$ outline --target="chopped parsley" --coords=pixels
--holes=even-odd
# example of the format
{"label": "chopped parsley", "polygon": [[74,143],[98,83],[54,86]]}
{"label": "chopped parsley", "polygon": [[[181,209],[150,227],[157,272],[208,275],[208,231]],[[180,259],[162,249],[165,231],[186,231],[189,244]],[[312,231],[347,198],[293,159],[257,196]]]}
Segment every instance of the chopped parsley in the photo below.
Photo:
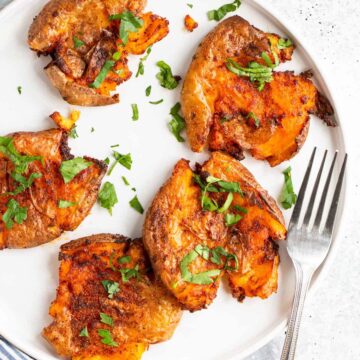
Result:
{"label": "chopped parsley", "polygon": [[278,56],[274,51],[272,54],[274,58],[275,62],[273,63],[271,59],[267,53],[266,52],[262,52],[261,56],[262,58],[265,62],[267,66],[273,69],[278,66],[280,62]]}
{"label": "chopped parsley", "polygon": [[124,256],[119,258],[117,259],[119,260],[117,260],[119,264],[123,264],[130,263],[131,261],[131,256]]}
{"label": "chopped parsley", "polygon": [[64,200],[59,200],[58,205],[59,208],[62,209],[68,208],[77,205],[77,203],[76,202],[72,202]]}
{"label": "chopped parsley", "polygon": [[83,158],[79,157],[78,157],[71,160],[63,161],[60,166],[60,172],[64,180],[65,184],[69,183],[74,177],[87,168],[93,164],[92,162],[88,161]]}
{"label": "chopped parsley", "polygon": [[118,51],[116,52],[112,55],[113,60],[117,61],[120,60],[121,56],[121,52]]}
{"label": "chopped parsley", "polygon": [[168,64],[163,61],[158,61],[156,65],[160,68],[160,71],[156,76],[159,81],[161,86],[167,89],[171,90],[175,89],[178,85],[181,78],[177,76],[174,77],[171,68]]}
{"label": "chopped parsley", "polygon": [[289,209],[295,204],[297,200],[297,196],[294,191],[291,175],[291,167],[289,167],[283,171],[284,177],[284,184],[280,197],[280,201],[282,205],[285,209]]}
{"label": "chopped parsley", "polygon": [[89,335],[88,330],[86,325],[80,332],[79,335],[81,337],[89,337]]}
{"label": "chopped parsley", "polygon": [[113,184],[109,182],[106,182],[103,186],[100,192],[99,191],[98,199],[101,206],[102,207],[108,210],[111,215],[112,215],[112,209],[118,202],[118,200],[115,188]]}
{"label": "chopped parsley", "polygon": [[22,87],[20,86],[18,86],[17,89],[19,95],[23,94],[22,93]]}
{"label": "chopped parsley", "polygon": [[108,175],[110,176],[115,167],[118,163],[120,164],[129,170],[131,170],[132,164],[133,163],[132,158],[130,153],[129,153],[125,155],[120,153],[116,151],[113,151],[113,157],[115,158],[115,162],[114,162],[109,170]]}
{"label": "chopped parsley", "polygon": [[110,70],[112,69],[115,64],[116,63],[112,60],[106,60],[106,61],[99,73],[95,79],[94,82],[89,85],[89,87],[94,88],[99,88],[105,79]]}
{"label": "chopped parsley", "polygon": [[146,55],[144,57],[140,58],[140,61],[138,67],[137,74],[136,72],[136,77],[139,77],[140,75],[144,75],[144,62],[146,61],[150,54],[152,50],[152,49],[150,46],[146,51]]}
{"label": "chopped parsley", "polygon": [[135,196],[129,203],[131,207],[139,213],[142,214],[144,213],[144,209],[139,200],[137,196]]}
{"label": "chopped parsley", "polygon": [[252,119],[253,120],[256,127],[257,128],[259,128],[260,124],[260,120],[259,119],[253,112],[249,112],[249,114],[247,116],[248,119]]}
{"label": "chopped parsley", "polygon": [[120,146],[119,144],[117,144],[109,146],[112,148],[116,148]]}
{"label": "chopped parsley", "polygon": [[124,176],[122,176],[122,179],[125,185],[127,186],[131,185],[130,184],[126,177]]}
{"label": "chopped parsley", "polygon": [[69,137],[73,139],[75,139],[79,137],[78,133],[77,132],[77,128],[75,124],[71,129],[69,133]]}
{"label": "chopped parsley", "polygon": [[139,113],[138,106],[137,104],[133,104],[131,105],[132,107],[133,116],[132,114],[132,120],[135,121],[139,120]]}
{"label": "chopped parsley", "polygon": [[7,229],[11,229],[14,225],[14,221],[19,224],[22,224],[27,218],[27,208],[25,207],[21,207],[18,202],[14,199],[10,199],[7,204],[7,209],[5,213],[3,214],[2,219]]}
{"label": "chopped parsley", "polygon": [[113,326],[113,321],[112,317],[111,317],[108,315],[104,313],[100,312],[100,318],[101,322],[107,325],[112,326]]}
{"label": "chopped parsley", "polygon": [[185,121],[183,117],[179,114],[181,107],[180,103],[176,103],[171,109],[170,111],[170,115],[172,115],[172,118],[170,122],[169,121],[169,126],[170,130],[176,138],[178,142],[183,142],[185,141],[183,137],[182,138],[181,133],[185,128]]}
{"label": "chopped parsley", "polygon": [[98,329],[98,333],[101,338],[102,338],[101,341],[103,344],[114,347],[118,347],[118,343],[114,341],[111,334],[109,330],[102,329]]}
{"label": "chopped parsley", "polygon": [[115,282],[116,281],[106,280],[101,281],[101,282],[104,288],[107,292],[108,296],[109,299],[113,299],[113,297],[118,291],[119,293],[119,283]]}
{"label": "chopped parsley", "polygon": [[241,4],[241,0],[236,0],[232,3],[229,3],[222,6],[216,10],[212,10],[207,13],[209,21],[210,20],[220,21],[221,20],[230,12],[236,11],[240,6]]}
{"label": "chopped parsley", "polygon": [[241,215],[237,214],[227,213],[225,216],[225,222],[226,226],[230,226],[234,225],[239,222],[242,218]]}
{"label": "chopped parsley", "polygon": [[193,8],[193,4],[189,3],[187,3],[187,5],[189,8]]}
{"label": "chopped parsley", "polygon": [[15,189],[14,191],[6,193],[6,195],[10,195],[15,196],[26,190],[26,189],[31,187],[35,179],[41,178],[43,174],[39,173],[31,173],[31,175],[27,178],[22,175],[21,174],[14,171],[14,172],[11,173],[11,177],[19,184]]}
{"label": "chopped parsley", "polygon": [[77,36],[73,36],[73,38],[74,48],[76,49],[84,45],[84,42],[80,40]]}
{"label": "chopped parsley", "polygon": [[234,207],[233,207],[235,210],[243,213],[246,214],[248,213],[248,209],[242,207],[238,205],[234,205]]}
{"label": "chopped parsley", "polygon": [[91,133],[95,132],[95,128],[93,127],[91,127]]}
{"label": "chopped parsley", "polygon": [[152,87],[151,85],[147,87],[145,91],[146,96],[149,97],[151,93]]}
{"label": "chopped parsley", "polygon": [[272,68],[267,66],[262,65],[256,62],[250,62],[246,68],[241,66],[232,59],[227,59],[226,65],[228,70],[239,76],[249,77],[250,81],[257,84],[258,91],[263,91],[265,84],[270,82],[273,80],[272,73]]}
{"label": "chopped parsley", "polygon": [[277,45],[278,49],[282,50],[283,49],[291,47],[293,44],[293,42],[289,39],[280,38]]}
{"label": "chopped parsley", "polygon": [[164,100],[165,99],[161,99],[157,101],[150,101],[149,103],[153,105],[157,105],[163,102]]}
{"label": "chopped parsley", "polygon": [[144,26],[144,21],[140,18],[134,15],[131,11],[126,11],[122,12],[124,13],[111,15],[109,19],[112,20],[120,20],[119,35],[120,39],[125,46],[128,42],[129,38],[129,33],[135,32],[139,32],[137,31]]}
{"label": "chopped parsley", "polygon": [[130,281],[131,278],[135,278],[138,280],[140,279],[139,266],[140,265],[136,265],[134,268],[130,269],[125,269],[127,268],[121,269],[119,269],[120,272],[122,277],[122,281],[125,283]]}

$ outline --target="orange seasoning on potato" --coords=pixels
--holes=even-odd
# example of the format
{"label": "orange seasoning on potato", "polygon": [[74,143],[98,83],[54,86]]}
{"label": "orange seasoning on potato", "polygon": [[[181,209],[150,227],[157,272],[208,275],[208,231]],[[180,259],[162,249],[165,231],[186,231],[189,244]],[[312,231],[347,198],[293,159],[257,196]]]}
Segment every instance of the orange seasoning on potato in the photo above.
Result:
{"label": "orange seasoning on potato", "polygon": [[189,15],[186,15],[184,20],[185,28],[190,32],[194,32],[192,31],[198,27],[198,23]]}

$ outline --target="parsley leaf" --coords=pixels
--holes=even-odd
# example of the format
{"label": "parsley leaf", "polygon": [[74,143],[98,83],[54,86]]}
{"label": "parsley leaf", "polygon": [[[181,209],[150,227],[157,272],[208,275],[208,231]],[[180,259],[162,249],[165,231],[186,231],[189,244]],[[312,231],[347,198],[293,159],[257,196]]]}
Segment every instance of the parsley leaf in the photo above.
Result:
{"label": "parsley leaf", "polygon": [[21,95],[22,93],[22,88],[23,87],[19,86],[17,88],[18,93]]}
{"label": "parsley leaf", "polygon": [[187,3],[187,5],[189,8],[193,8],[193,4],[189,3]]}
{"label": "parsley leaf", "polygon": [[125,185],[127,186],[131,185],[130,184],[126,177],[124,176],[122,176],[122,179]]}
{"label": "parsley leaf", "polygon": [[289,39],[280,38],[277,45],[278,49],[282,50],[283,49],[291,47],[293,44],[293,42]]}
{"label": "parsley leaf", "polygon": [[260,64],[256,62],[250,62],[246,68],[241,66],[232,59],[227,59],[226,65],[228,70],[239,76],[249,77],[250,81],[253,83],[257,83],[257,87],[260,92],[265,88],[265,84],[270,82],[273,80],[272,73],[272,68]]}
{"label": "parsley leaf", "polygon": [[[239,266],[238,258],[235,254],[229,253],[222,247],[219,246],[211,250],[211,254],[212,256],[210,259],[210,261],[217,265],[221,265],[222,263],[221,256],[224,256],[225,258],[224,270],[231,271],[237,271]],[[233,260],[235,266],[232,267],[228,265],[228,263]]]}
{"label": "parsley leaf", "polygon": [[176,103],[171,109],[170,111],[170,115],[172,115],[172,120],[169,122],[169,126],[170,130],[176,138],[178,142],[183,142],[185,141],[183,137],[182,138],[181,133],[185,128],[185,121],[183,117],[179,114],[180,109],[181,111],[181,107],[180,103]]}
{"label": "parsley leaf", "polygon": [[147,87],[145,91],[145,93],[147,97],[150,96],[152,88],[151,84],[150,86]]}
{"label": "parsley leaf", "polygon": [[104,288],[107,292],[108,294],[108,298],[111,299],[112,299],[114,295],[118,292],[119,292],[119,283],[115,282],[116,281],[106,280],[101,281],[101,282]]}
{"label": "parsley leaf", "polygon": [[26,190],[26,189],[31,187],[35,179],[41,178],[43,174],[39,173],[31,173],[31,175],[27,178],[20,174],[16,172],[11,172],[11,177],[19,184],[15,190],[11,192],[6,193],[6,195],[10,195],[15,196]]}
{"label": "parsley leaf", "polygon": [[217,210],[218,213],[223,213],[227,211],[230,207],[233,200],[233,193],[229,192],[226,200],[222,207]]}
{"label": "parsley leaf", "polygon": [[141,205],[140,201],[139,201],[137,196],[135,196],[129,203],[132,208],[141,214],[145,213],[144,212],[143,206]]}
{"label": "parsley leaf", "polygon": [[92,162],[88,161],[83,158],[79,157],[78,157],[71,160],[63,161],[60,166],[60,172],[64,180],[65,184],[69,183],[74,177],[87,168],[93,164]]}
{"label": "parsley leaf", "polygon": [[143,27],[144,23],[144,21],[140,18],[136,16],[131,12],[129,11],[125,11],[124,13],[111,15],[109,18],[111,20],[120,20],[119,35],[120,38],[125,46],[128,42],[129,33],[134,32],[138,32],[139,29]]}
{"label": "parsley leaf", "polygon": [[3,214],[2,219],[7,229],[11,229],[14,225],[14,221],[19,224],[22,224],[27,218],[27,208],[25,207],[21,207],[18,202],[14,199],[10,199],[7,204],[7,209],[5,213]]}
{"label": "parsley leaf", "polygon": [[149,47],[146,52],[146,55],[140,59],[140,61],[138,66],[138,70],[136,74],[136,77],[139,77],[140,75],[144,75],[144,62],[146,61],[150,54],[153,48]]}
{"label": "parsley leaf", "polygon": [[259,119],[253,112],[249,112],[249,114],[247,116],[248,119],[253,119],[254,121],[254,125],[255,123],[256,128],[259,128],[260,124],[260,120]]}
{"label": "parsley leaf", "polygon": [[115,64],[116,63],[112,60],[106,60],[106,61],[99,73],[95,79],[94,82],[89,85],[89,87],[94,88],[99,88],[105,79],[110,70],[112,69]]}
{"label": "parsley leaf", "polygon": [[113,152],[113,157],[115,158],[115,162],[114,162],[109,170],[108,175],[110,176],[115,167],[118,163],[120,164],[129,170],[131,170],[133,160],[132,162],[132,158],[130,153],[129,153],[125,155],[118,153],[120,152],[114,151]]}
{"label": "parsley leaf", "polygon": [[242,218],[239,214],[238,214],[227,213],[225,216],[225,222],[226,226],[231,226],[239,222]]}
{"label": "parsley leaf", "polygon": [[261,56],[265,62],[267,66],[273,69],[278,66],[280,61],[279,60],[278,55],[274,52],[272,53],[274,58],[275,62],[273,63],[269,56],[266,52],[262,52]]}
{"label": "parsley leaf", "polygon": [[102,208],[108,209],[109,212],[112,216],[112,209],[118,202],[118,200],[115,188],[113,184],[109,182],[106,182],[99,193],[98,199]]}
{"label": "parsley leaf", "polygon": [[132,114],[132,120],[135,121],[139,120],[139,113],[138,106],[137,104],[133,104],[131,105],[132,107],[133,116]]}
{"label": "parsley leaf", "polygon": [[117,260],[119,264],[123,264],[130,263],[131,261],[131,256],[124,256],[119,258],[117,259],[119,260]]}
{"label": "parsley leaf", "polygon": [[75,139],[79,137],[77,132],[77,128],[75,124],[71,129],[69,133],[69,137],[73,139]]}
{"label": "parsley leaf", "polygon": [[161,99],[157,101],[150,101],[149,103],[153,105],[157,105],[163,102],[164,100],[165,99]]}
{"label": "parsley leaf", "polygon": [[73,36],[73,38],[74,48],[76,49],[84,45],[84,42],[80,40],[77,36]]}
{"label": "parsley leaf", "polygon": [[240,7],[241,3],[241,0],[236,0],[232,3],[226,4],[222,6],[218,9],[216,10],[212,10],[208,12],[208,19],[211,20],[219,21],[223,19],[229,12],[232,12],[236,10]]}
{"label": "parsley leaf", "polygon": [[102,329],[98,329],[98,333],[101,338],[102,338],[101,342],[106,345],[114,347],[117,347],[118,345],[118,343],[114,341],[111,334],[109,330]]}
{"label": "parsley leaf", "polygon": [[104,313],[100,312],[100,316],[101,322],[107,325],[112,326],[113,326],[113,319],[108,315]]}
{"label": "parsley leaf", "polygon": [[89,335],[88,330],[86,325],[80,332],[79,335],[81,337],[89,337]]}
{"label": "parsley leaf", "polygon": [[161,86],[167,89],[171,90],[175,89],[178,86],[180,79],[177,75],[174,78],[171,68],[168,64],[163,61],[159,61],[156,65],[160,68],[160,71],[156,76],[159,81]]}
{"label": "parsley leaf", "polygon": [[59,208],[62,209],[68,208],[77,205],[77,203],[76,202],[72,202],[64,200],[59,200],[58,205]]}
{"label": "parsley leaf", "polygon": [[122,280],[124,283],[129,282],[129,281],[131,278],[135,278],[138,280],[140,279],[139,266],[140,265],[136,265],[135,268],[129,269],[121,269],[119,270],[122,276]]}
{"label": "parsley leaf", "polygon": [[295,204],[297,200],[297,196],[294,191],[291,175],[291,167],[289,167],[283,171],[285,181],[280,197],[280,201],[282,205],[285,209],[289,209]]}
{"label": "parsley leaf", "polygon": [[248,212],[248,209],[242,207],[238,205],[234,205],[234,209],[245,214],[249,213]]}

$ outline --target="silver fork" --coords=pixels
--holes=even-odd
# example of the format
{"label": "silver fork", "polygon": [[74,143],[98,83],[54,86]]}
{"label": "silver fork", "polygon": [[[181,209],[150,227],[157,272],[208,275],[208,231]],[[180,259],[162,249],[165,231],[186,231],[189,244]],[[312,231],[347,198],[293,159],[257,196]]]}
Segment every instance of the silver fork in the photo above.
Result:
{"label": "silver fork", "polygon": [[318,172],[305,215],[302,223],[300,223],[300,215],[303,207],[304,199],[316,152],[316,147],[312,154],[293,212],[290,222],[287,241],[287,249],[290,257],[294,265],[296,274],[296,286],[291,315],[288,324],[288,328],[282,353],[281,360],[290,360],[294,359],[302,314],[306,296],[313,274],[325,259],[331,244],[336,215],[346,168],[347,158],[346,154],[339,175],[329,211],[326,218],[325,225],[321,228],[325,205],[338,153],[335,153],[324,187],[313,225],[310,223],[314,209],[314,204],[316,199],[323,170],[327,155],[326,150]]}

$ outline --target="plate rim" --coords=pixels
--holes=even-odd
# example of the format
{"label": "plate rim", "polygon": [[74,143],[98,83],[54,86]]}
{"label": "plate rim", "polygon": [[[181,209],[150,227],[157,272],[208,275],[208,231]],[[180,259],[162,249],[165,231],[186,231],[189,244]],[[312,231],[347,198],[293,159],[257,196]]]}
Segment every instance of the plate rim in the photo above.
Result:
{"label": "plate rim", "polygon": [[[344,153],[348,153],[348,148],[345,141],[347,130],[345,123],[341,121],[343,112],[336,95],[335,88],[326,65],[319,57],[313,55],[308,40],[299,35],[300,29],[294,26],[290,25],[290,21],[284,18],[278,10],[271,8],[265,1],[259,0],[243,0],[243,1],[261,12],[268,18],[282,29],[286,29],[286,34],[298,44],[301,46],[307,58],[307,61],[311,63],[311,67],[316,73],[318,80],[321,80],[321,88],[326,91],[328,97],[335,111],[336,117],[340,131],[340,142]],[[328,271],[333,262],[339,246],[339,239],[344,231],[344,218],[346,218],[347,210],[344,204],[348,203],[349,193],[349,165],[345,174],[343,190],[337,216],[335,231],[329,251],[324,261],[321,265],[316,274],[316,278],[311,284],[308,295],[312,296],[324,276]],[[258,350],[267,344],[282,332],[286,330],[288,316],[284,319],[280,319],[277,324],[271,329],[266,331],[260,338],[249,345],[239,353],[229,354],[225,355],[227,360],[240,360],[244,359]],[[36,349],[24,350],[27,347],[21,345],[22,341],[5,336],[0,328],[0,335],[7,341],[25,354],[37,360],[38,354]],[[35,3],[39,0],[14,0],[0,10],[0,18],[6,18],[14,10],[24,2],[31,3]],[[231,350],[236,352],[236,348]]]}

